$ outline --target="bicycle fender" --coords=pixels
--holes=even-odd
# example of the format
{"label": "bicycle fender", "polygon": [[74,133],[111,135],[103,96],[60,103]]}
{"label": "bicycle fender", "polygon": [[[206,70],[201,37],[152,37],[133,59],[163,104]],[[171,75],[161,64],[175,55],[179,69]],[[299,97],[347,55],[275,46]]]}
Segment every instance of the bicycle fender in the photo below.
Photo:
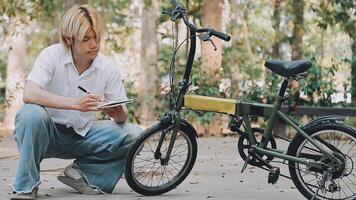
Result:
{"label": "bicycle fender", "polygon": [[183,119],[181,119],[181,125],[187,128],[188,129],[193,133],[196,138],[198,138],[198,136],[197,132],[193,126],[187,121]]}
{"label": "bicycle fender", "polygon": [[[174,125],[174,121],[171,115],[167,115],[161,118],[159,123],[162,125],[163,125],[167,127],[172,126]],[[187,121],[183,119],[181,119],[180,122],[180,126],[183,126],[193,133],[196,138],[198,138],[198,136],[197,132],[193,126]]]}
{"label": "bicycle fender", "polygon": [[[327,124],[341,122],[346,120],[347,118],[347,116],[337,115],[326,115],[328,116],[323,116],[313,120],[308,123],[302,127],[301,128],[305,131],[306,131],[311,128],[312,128],[321,124]],[[287,150],[287,155],[291,155],[292,147],[290,144]],[[289,143],[294,143],[297,139],[298,138],[298,134],[296,134],[293,138],[291,142]]]}
{"label": "bicycle fender", "polygon": [[306,130],[317,125],[328,123],[333,123],[345,121],[347,118],[347,116],[337,115],[327,115],[329,116],[324,116],[313,120],[308,123],[301,128],[304,130]]}

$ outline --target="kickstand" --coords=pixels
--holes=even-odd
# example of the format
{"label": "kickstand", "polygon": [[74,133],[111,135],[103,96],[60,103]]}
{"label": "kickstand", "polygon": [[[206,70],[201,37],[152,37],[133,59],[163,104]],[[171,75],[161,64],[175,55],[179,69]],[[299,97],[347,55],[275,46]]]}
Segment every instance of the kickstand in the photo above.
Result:
{"label": "kickstand", "polygon": [[325,193],[325,184],[328,179],[331,179],[331,169],[329,168],[328,170],[324,172],[320,181],[317,181],[317,182],[319,186],[318,188],[311,199],[311,200],[315,200],[314,199],[318,193],[320,189],[324,190],[323,192]]}
{"label": "kickstand", "polygon": [[248,154],[248,155],[243,166],[241,170],[241,173],[243,173],[247,167],[248,164],[252,157],[252,155]]}

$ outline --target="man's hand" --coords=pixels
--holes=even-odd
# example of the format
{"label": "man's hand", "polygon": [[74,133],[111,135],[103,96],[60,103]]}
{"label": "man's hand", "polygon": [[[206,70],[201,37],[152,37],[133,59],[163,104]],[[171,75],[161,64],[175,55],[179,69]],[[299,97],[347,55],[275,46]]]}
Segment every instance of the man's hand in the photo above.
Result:
{"label": "man's hand", "polygon": [[123,123],[127,120],[128,114],[127,115],[127,110],[126,106],[121,106],[120,104],[120,106],[108,108],[101,108],[100,110],[107,114],[112,118],[118,123]]}
{"label": "man's hand", "polygon": [[77,106],[77,110],[81,111],[82,112],[95,111],[99,111],[99,110],[96,106],[99,104],[102,99],[102,96],[92,95],[88,94],[82,98],[78,99]]}

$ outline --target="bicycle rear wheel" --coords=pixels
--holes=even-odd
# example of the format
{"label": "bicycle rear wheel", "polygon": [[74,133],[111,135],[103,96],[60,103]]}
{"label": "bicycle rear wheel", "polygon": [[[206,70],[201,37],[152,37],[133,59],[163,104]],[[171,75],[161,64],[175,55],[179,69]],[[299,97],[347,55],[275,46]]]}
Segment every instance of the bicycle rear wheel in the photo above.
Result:
{"label": "bicycle rear wheel", "polygon": [[[173,127],[167,127],[164,125],[157,124],[146,130],[143,134],[131,147],[127,155],[125,177],[128,184],[135,192],[145,195],[157,195],[165,193],[171,190],[181,183],[189,174],[195,162],[197,154],[197,144],[195,136],[191,129],[181,124],[180,129],[177,134],[177,137],[173,147],[171,155],[168,163],[162,162],[166,155],[173,130]],[[162,133],[166,134],[161,147],[160,153],[155,155],[156,150]]]}
{"label": "bicycle rear wheel", "polygon": [[[352,200],[356,199],[356,169],[354,171],[356,159],[356,133],[354,129],[342,124],[321,124],[304,131],[310,135],[323,148],[327,150],[332,151],[334,156],[338,158],[343,163],[341,169],[332,171],[325,184],[324,189],[320,189],[319,185],[320,185],[322,177],[326,170],[327,169],[320,170],[306,167],[305,165],[289,161],[289,172],[294,183],[297,188],[306,198],[311,199],[314,195],[316,193],[314,200],[342,200]],[[323,162],[327,166],[332,163],[330,160],[301,135],[297,135],[295,139],[291,143],[288,151],[289,155],[295,156],[301,158],[311,159]]]}

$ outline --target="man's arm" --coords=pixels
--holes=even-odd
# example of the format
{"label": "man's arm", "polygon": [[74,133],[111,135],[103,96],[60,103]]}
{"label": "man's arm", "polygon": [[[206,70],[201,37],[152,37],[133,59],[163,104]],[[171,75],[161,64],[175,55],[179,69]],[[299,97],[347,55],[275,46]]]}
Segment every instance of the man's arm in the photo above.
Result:
{"label": "man's arm", "polygon": [[114,121],[120,124],[120,123],[124,123],[127,120],[128,116],[128,111],[126,105],[120,105],[120,106],[109,108],[102,108],[101,110],[106,113],[112,118],[114,119]]}
{"label": "man's arm", "polygon": [[63,109],[74,110],[78,110],[83,112],[92,111],[97,111],[98,109],[94,107],[97,106],[100,99],[100,97],[92,95],[88,95],[82,98],[77,98],[65,97],[53,94],[44,90],[40,86],[35,83],[31,81],[26,81],[24,90],[23,99],[24,103],[36,104],[51,108]]}

